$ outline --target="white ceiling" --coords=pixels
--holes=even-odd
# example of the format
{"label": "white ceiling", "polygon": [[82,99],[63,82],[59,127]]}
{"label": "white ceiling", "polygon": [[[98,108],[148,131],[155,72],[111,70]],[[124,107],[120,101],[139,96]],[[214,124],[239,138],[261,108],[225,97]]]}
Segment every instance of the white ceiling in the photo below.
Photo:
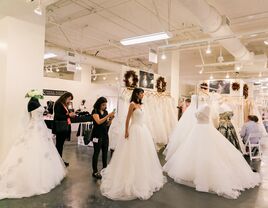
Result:
{"label": "white ceiling", "polygon": [[[71,48],[83,53],[94,55],[114,61],[139,66],[148,65],[148,52],[149,48],[155,48],[166,43],[162,41],[154,43],[131,46],[123,46],[119,43],[120,39],[167,30],[172,32],[174,36],[169,43],[175,43],[180,41],[201,39],[209,37],[201,31],[198,25],[198,20],[186,9],[181,5],[179,0],[59,0],[47,8],[46,41],[46,45],[54,45],[64,48]],[[268,0],[206,0],[213,6],[223,15],[227,15],[231,21],[231,28],[235,33],[239,33],[260,30],[268,27]],[[268,53],[267,46],[263,45],[263,40],[268,38],[268,34],[251,38],[244,38],[242,41],[250,51],[254,51],[257,54],[264,53]],[[209,58],[212,60],[216,60],[218,53]],[[224,50],[224,54],[228,56],[228,53]],[[157,16],[159,12],[160,22]],[[194,49],[195,53],[199,53]]]}

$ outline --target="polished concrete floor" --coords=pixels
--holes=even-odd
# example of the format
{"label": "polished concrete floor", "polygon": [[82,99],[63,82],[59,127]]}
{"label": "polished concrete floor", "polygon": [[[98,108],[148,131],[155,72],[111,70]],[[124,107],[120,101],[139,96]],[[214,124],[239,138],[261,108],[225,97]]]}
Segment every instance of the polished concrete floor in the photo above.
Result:
{"label": "polished concrete floor", "polygon": [[[94,180],[91,176],[91,161],[93,150],[91,147],[78,147],[75,142],[67,142],[65,148],[64,153],[64,157],[66,161],[70,162],[70,166],[68,169],[68,175],[61,185],[57,187],[48,194],[22,199],[9,199],[0,201],[0,208],[86,208],[118,208],[122,207],[127,208],[164,208],[162,207],[169,208],[268,208],[268,144],[265,149],[263,159],[261,163],[254,163],[253,166],[257,167],[261,173],[263,178],[262,185],[259,187],[245,191],[237,200],[226,199],[213,194],[198,192],[191,188],[175,183],[169,178],[167,184],[158,192],[153,195],[149,200],[143,201],[139,200],[127,201],[112,201],[102,196],[99,190],[99,181]],[[161,161],[163,161],[163,157],[159,154]]]}

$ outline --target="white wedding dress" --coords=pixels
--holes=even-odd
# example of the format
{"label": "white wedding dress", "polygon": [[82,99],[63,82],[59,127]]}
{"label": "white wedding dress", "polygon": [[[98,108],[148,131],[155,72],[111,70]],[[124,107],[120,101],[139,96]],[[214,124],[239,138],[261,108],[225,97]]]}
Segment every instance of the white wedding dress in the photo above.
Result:
{"label": "white wedding dress", "polygon": [[131,200],[137,198],[145,200],[151,197],[154,192],[159,190],[163,186],[167,179],[163,175],[162,167],[159,161],[155,148],[152,136],[151,135],[145,124],[144,117],[144,112],[140,109],[136,109],[133,113],[131,123],[129,129],[129,135],[128,139],[120,138],[118,145],[107,168],[103,169],[101,173],[102,179],[100,189],[102,194],[108,198],[115,200]]}
{"label": "white wedding dress", "polygon": [[206,192],[211,192],[229,198],[236,199],[240,194],[240,192],[246,189],[256,187],[260,182],[260,178],[259,174],[253,172],[240,152],[219,132],[215,129],[210,119],[210,107],[206,104],[196,113],[197,123],[193,124],[194,126],[190,133],[185,140],[167,162],[164,167],[164,169],[172,179],[179,183],[194,187],[197,191]]}
{"label": "white wedding dress", "polygon": [[20,138],[15,142],[4,161],[0,166],[0,199],[9,198],[15,198],[30,197],[30,196],[43,194],[48,192],[60,183],[67,173],[63,162],[56,149],[51,137],[51,135],[43,120],[43,109],[40,107],[31,112],[31,117],[27,126]]}
{"label": "white wedding dress", "polygon": [[179,121],[178,121],[177,125],[174,129],[171,135],[170,134],[169,142],[164,152],[164,153],[166,156],[166,160],[168,160],[176,151],[184,140],[185,140],[192,129],[194,124],[196,123],[196,119],[195,115],[197,106],[197,97],[196,95],[192,95],[191,99],[191,103],[190,105],[183,114]]}

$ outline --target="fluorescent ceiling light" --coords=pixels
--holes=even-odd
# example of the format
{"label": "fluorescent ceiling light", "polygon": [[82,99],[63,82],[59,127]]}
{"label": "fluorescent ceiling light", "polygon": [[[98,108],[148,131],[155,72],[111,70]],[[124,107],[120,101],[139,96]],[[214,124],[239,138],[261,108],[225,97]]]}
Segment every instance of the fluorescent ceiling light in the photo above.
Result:
{"label": "fluorescent ceiling light", "polygon": [[142,43],[151,42],[155,41],[168,39],[172,37],[172,34],[168,32],[158,32],[160,33],[156,33],[140,36],[134,37],[121,40],[120,43],[123,45],[129,45],[138,44]]}
{"label": "fluorescent ceiling light", "polygon": [[53,53],[45,53],[44,55],[44,59],[47,59],[56,57],[57,55]]}

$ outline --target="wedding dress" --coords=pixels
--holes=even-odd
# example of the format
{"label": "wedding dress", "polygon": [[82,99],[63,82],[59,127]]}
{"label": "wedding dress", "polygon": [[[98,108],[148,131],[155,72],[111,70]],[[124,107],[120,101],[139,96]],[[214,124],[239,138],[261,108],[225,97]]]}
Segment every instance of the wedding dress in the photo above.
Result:
{"label": "wedding dress", "polygon": [[192,129],[194,123],[196,123],[196,119],[195,114],[197,106],[197,97],[196,95],[192,95],[191,100],[191,104],[183,114],[179,121],[178,121],[177,125],[174,129],[169,139],[169,142],[164,152],[164,153],[166,156],[166,160],[170,160],[169,159],[176,151],[182,143],[185,140]]}
{"label": "wedding dress", "polygon": [[167,179],[163,175],[162,168],[159,161],[151,135],[144,123],[144,112],[140,109],[136,109],[133,113],[131,123],[129,127],[129,135],[128,139],[120,138],[119,142],[108,167],[101,171],[102,179],[100,189],[102,194],[108,198],[115,200],[131,200],[137,198],[145,200],[151,197],[154,192],[159,190],[163,186]]}
{"label": "wedding dress", "polygon": [[31,117],[27,126],[18,140],[16,140],[4,161],[0,166],[0,199],[9,198],[20,198],[47,193],[60,183],[66,174],[65,166],[61,158],[58,153],[51,137],[51,135],[43,120],[43,111],[41,107],[31,112]]}
{"label": "wedding dress", "polygon": [[164,167],[164,169],[172,179],[179,183],[194,187],[197,191],[206,192],[211,192],[228,198],[235,199],[240,195],[240,192],[246,189],[256,187],[260,182],[260,178],[259,174],[253,172],[240,152],[219,132],[215,129],[210,119],[210,107],[206,105],[196,112],[197,122],[193,124],[193,127],[190,133],[185,140],[167,162]]}

